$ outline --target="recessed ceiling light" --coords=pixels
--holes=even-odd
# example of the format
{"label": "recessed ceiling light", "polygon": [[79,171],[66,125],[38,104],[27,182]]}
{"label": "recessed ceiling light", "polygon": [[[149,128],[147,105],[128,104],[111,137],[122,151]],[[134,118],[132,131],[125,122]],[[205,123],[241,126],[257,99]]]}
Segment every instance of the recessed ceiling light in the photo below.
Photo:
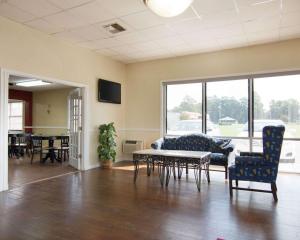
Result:
{"label": "recessed ceiling light", "polygon": [[40,80],[35,80],[33,81],[28,81],[20,82],[16,83],[16,86],[29,87],[41,86],[46,85],[50,85],[51,83]]}
{"label": "recessed ceiling light", "polygon": [[158,15],[162,17],[174,17],[181,14],[182,13],[192,4],[193,0],[143,0],[144,4],[151,10]]}

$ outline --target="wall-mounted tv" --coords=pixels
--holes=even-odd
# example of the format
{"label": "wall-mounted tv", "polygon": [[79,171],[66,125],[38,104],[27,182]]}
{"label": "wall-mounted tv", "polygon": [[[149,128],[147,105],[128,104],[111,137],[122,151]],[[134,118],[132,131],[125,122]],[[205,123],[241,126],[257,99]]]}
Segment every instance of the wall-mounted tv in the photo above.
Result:
{"label": "wall-mounted tv", "polygon": [[98,101],[100,102],[113,103],[117,104],[121,104],[121,84],[119,83],[114,82],[101,79],[99,79],[98,82]]}

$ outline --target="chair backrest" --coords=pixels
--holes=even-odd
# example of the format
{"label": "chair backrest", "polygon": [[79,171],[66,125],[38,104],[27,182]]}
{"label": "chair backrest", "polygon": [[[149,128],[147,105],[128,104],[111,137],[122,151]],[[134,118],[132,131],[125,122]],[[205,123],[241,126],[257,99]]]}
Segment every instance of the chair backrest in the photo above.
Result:
{"label": "chair backrest", "polygon": [[278,166],[280,158],[281,151],[285,129],[285,127],[281,125],[279,126],[265,126],[263,129],[263,152],[265,161],[267,161],[274,164],[274,165]]}
{"label": "chair backrest", "polygon": [[31,139],[31,144],[32,148],[42,148],[42,138],[37,136],[33,136]]}
{"label": "chair backrest", "polygon": [[69,147],[69,136],[62,136],[60,137],[61,139],[61,147]]}
{"label": "chair backrest", "polygon": [[22,144],[26,144],[27,142],[27,138],[25,134],[18,134],[17,137],[17,142],[19,145]]}

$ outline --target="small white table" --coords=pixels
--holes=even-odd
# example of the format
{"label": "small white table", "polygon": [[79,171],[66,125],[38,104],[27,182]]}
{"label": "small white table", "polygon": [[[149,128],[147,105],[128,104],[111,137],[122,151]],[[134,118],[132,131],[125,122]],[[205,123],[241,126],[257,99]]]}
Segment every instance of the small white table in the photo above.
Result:
{"label": "small white table", "polygon": [[164,185],[168,186],[169,181],[171,173],[171,169],[173,169],[173,175],[176,180],[175,167],[177,164],[178,172],[178,178],[180,179],[182,171],[182,166],[190,166],[194,168],[195,174],[195,178],[198,191],[200,191],[201,187],[201,171],[205,170],[206,175],[208,182],[210,182],[209,169],[210,158],[211,152],[193,151],[170,150],[166,150],[144,149],[146,150],[135,151],[133,154],[133,162],[135,167],[134,174],[134,182],[135,184],[138,175],[140,162],[147,162],[147,173],[149,177],[151,173],[151,164],[153,171],[156,164],[158,167],[158,171],[161,184],[163,187]]}

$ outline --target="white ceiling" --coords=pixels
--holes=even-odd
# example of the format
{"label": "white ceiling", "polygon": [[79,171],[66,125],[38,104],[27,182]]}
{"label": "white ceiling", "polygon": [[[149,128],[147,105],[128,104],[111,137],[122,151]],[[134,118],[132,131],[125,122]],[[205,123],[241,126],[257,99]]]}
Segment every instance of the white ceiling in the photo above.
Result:
{"label": "white ceiling", "polygon": [[[0,2],[0,15],[39,30],[74,43],[80,46],[89,48],[99,53],[127,63],[154,59],[171,57],[258,44],[300,37],[300,0],[194,0],[193,6],[180,16],[168,19],[157,16],[147,9],[141,0],[5,0]],[[117,22],[128,30],[115,35],[111,35],[103,29],[103,25]]]}
{"label": "white ceiling", "polygon": [[[50,85],[46,85],[30,87],[18,86],[16,86],[16,83],[25,81],[32,80],[32,78],[25,77],[21,76],[11,75],[9,77],[9,89],[20,90],[32,92],[40,91],[53,90],[69,88],[73,88],[72,87],[58,83],[51,82],[47,81],[47,82],[51,83]],[[33,79],[35,80],[40,80],[38,79]]]}

